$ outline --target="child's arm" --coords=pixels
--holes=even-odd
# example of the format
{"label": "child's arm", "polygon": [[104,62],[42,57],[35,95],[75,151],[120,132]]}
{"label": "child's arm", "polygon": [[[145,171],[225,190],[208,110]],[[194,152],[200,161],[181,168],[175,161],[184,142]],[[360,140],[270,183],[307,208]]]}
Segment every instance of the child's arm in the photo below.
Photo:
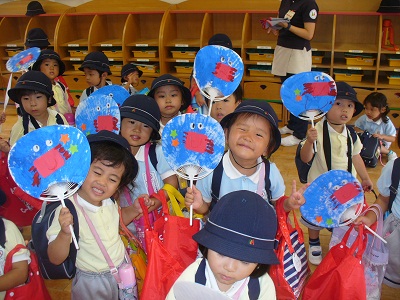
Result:
{"label": "child's arm", "polygon": [[[143,198],[144,200],[145,205],[149,208],[149,211],[150,211],[154,210],[153,206],[155,206],[155,200],[154,198],[150,198],[149,195],[143,194],[136,199],[135,200],[132,205],[125,207],[121,207],[121,211],[123,223],[127,225],[133,221],[131,220],[137,219],[143,216],[143,211],[141,207],[139,202],[139,198]],[[158,199],[157,202],[159,203]],[[150,209],[151,206],[152,209]]]}
{"label": "child's arm", "polygon": [[8,153],[10,150],[10,146],[9,142],[5,139],[2,139],[0,136],[0,151],[6,153]]}
{"label": "child's arm", "polygon": [[380,134],[379,133],[375,133],[371,136],[378,138],[378,139],[386,141],[391,143],[395,142],[396,138],[395,136]]}
{"label": "child's arm", "polygon": [[[366,224],[364,225],[370,226],[376,222],[377,221],[377,217],[375,213],[371,210],[365,214],[365,215],[357,217],[357,218],[354,222],[355,225]],[[388,209],[389,201],[389,196],[385,197],[380,194],[374,204],[376,204],[380,206],[382,210],[382,212],[384,212]]]}
{"label": "child's arm", "polygon": [[193,206],[193,210],[195,213],[202,214],[206,214],[209,210],[210,203],[205,202],[201,193],[196,187],[194,184],[192,188],[188,187],[185,196],[185,206],[189,208],[192,204]]}
{"label": "child's arm", "polygon": [[61,226],[61,229],[56,238],[56,239],[49,243],[48,248],[48,253],[49,259],[53,264],[58,265],[65,261],[69,254],[70,245],[72,236],[69,227],[69,225],[73,224],[73,217],[68,208],[65,207],[61,209],[60,214],[58,220]]}
{"label": "child's arm", "polygon": [[357,154],[352,156],[353,164],[356,170],[362,181],[361,183],[364,191],[369,191],[373,189],[373,184],[369,176],[364,163],[360,155],[361,154]]}
{"label": "child's arm", "polygon": [[291,210],[298,209],[305,203],[305,199],[303,195],[305,190],[309,185],[310,184],[303,185],[297,192],[296,187],[296,180],[292,180],[292,193],[289,198],[286,198],[283,205],[286,212],[290,212]]}
{"label": "child's arm", "polygon": [[312,127],[308,129],[307,133],[307,137],[306,141],[301,149],[300,153],[300,157],[303,162],[307,163],[311,161],[314,155],[314,153],[313,146],[315,141],[317,140],[318,134],[317,130]]}
{"label": "child's arm", "polygon": [[28,277],[28,262],[27,260],[23,260],[18,262],[12,263],[12,269],[8,272],[1,276],[0,277],[0,291],[5,291],[25,283],[27,281]]}
{"label": "child's arm", "polygon": [[4,123],[5,123],[6,119],[6,113],[3,111],[0,115],[0,125]]}

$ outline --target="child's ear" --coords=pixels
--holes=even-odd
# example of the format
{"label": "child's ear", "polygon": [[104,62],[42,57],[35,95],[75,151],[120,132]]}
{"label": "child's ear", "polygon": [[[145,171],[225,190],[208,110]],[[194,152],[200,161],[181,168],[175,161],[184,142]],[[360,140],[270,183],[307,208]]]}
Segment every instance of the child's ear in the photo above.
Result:
{"label": "child's ear", "polygon": [[101,76],[102,78],[106,78],[108,75],[108,73],[107,72],[103,72]]}

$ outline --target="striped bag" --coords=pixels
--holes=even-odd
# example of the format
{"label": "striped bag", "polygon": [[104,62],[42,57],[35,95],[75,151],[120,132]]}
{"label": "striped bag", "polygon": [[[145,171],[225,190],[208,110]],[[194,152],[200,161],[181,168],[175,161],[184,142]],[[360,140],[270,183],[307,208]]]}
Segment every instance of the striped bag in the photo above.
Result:
{"label": "striped bag", "polygon": [[293,218],[295,226],[294,229],[287,214],[284,210],[283,205],[283,197],[277,203],[276,209],[278,220],[278,229],[277,233],[278,247],[276,251],[276,254],[281,264],[276,265],[271,265],[270,275],[275,284],[277,299],[298,299],[300,296],[307,280],[310,274],[310,269],[308,265],[308,261],[305,247],[303,233],[300,227],[295,214],[293,212]]}

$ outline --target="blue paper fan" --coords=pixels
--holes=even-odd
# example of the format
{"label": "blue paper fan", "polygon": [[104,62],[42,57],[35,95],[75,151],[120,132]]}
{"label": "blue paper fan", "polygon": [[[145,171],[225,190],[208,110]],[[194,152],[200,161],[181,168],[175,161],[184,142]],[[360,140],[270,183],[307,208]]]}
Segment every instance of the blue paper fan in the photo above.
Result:
{"label": "blue paper fan", "polygon": [[335,100],[337,92],[336,85],[331,76],[322,72],[310,71],[312,72],[305,72],[294,75],[285,80],[282,85],[280,93],[283,103],[289,112],[298,117],[305,120],[312,120],[322,117],[332,106]]}
{"label": "blue paper fan", "polygon": [[86,134],[84,135],[94,134],[102,130],[107,130],[119,134],[120,126],[120,111],[118,106],[116,102],[111,97],[104,95],[99,94],[94,96],[94,92],[86,99],[79,104],[77,108],[75,113],[75,117],[76,127]]}
{"label": "blue paper fan", "polygon": [[331,170],[321,175],[311,183],[304,193],[304,197],[306,201],[304,205],[300,207],[301,214],[306,220],[318,226],[329,228],[337,227],[342,225],[346,225],[352,221],[348,217],[350,211],[353,219],[358,216],[362,208],[364,200],[364,193],[361,185],[357,179],[349,172],[341,170]]}
{"label": "blue paper fan", "polygon": [[33,65],[39,56],[41,51],[40,48],[34,47],[27,49],[18,53],[9,59],[6,64],[6,69],[10,72],[15,72],[27,70],[32,65]]}
{"label": "blue paper fan", "polygon": [[14,144],[10,151],[8,161],[10,172],[14,180],[20,188],[33,197],[39,198],[43,192],[55,183],[62,183],[71,182],[79,186],[83,183],[87,175],[90,165],[91,158],[89,145],[87,139],[81,131],[72,126],[56,125],[39,128],[23,136]]}
{"label": "blue paper fan", "polygon": [[118,107],[122,105],[122,104],[130,95],[128,91],[126,89],[119,85],[107,85],[95,91],[90,95],[97,98],[99,95],[103,95],[107,96],[111,98],[117,103]]}
{"label": "blue paper fan", "polygon": [[236,89],[242,80],[244,69],[243,62],[240,56],[233,50],[222,46],[210,45],[202,48],[197,52],[194,63],[193,75],[202,94],[210,100],[221,100],[231,95]]}

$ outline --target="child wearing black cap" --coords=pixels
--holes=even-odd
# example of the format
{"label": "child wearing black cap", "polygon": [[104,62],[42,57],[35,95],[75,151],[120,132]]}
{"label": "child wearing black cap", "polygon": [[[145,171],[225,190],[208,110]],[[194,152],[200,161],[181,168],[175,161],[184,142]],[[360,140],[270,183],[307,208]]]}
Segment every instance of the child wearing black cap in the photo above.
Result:
{"label": "child wearing black cap", "polygon": [[[132,95],[126,99],[120,108],[121,122],[121,134],[129,143],[131,152],[135,157],[138,162],[139,168],[138,175],[134,181],[128,185],[120,195],[120,205],[124,207],[132,205],[136,205],[140,208],[138,199],[142,194],[150,195],[154,192],[158,192],[166,184],[170,184],[176,188],[178,187],[177,177],[165,159],[161,145],[156,143],[161,137],[159,133],[160,125],[160,110],[155,100],[149,96],[143,95]],[[134,224],[130,224],[128,227],[135,235],[139,235]],[[150,208],[150,212],[162,204],[157,201],[155,206]],[[150,183],[147,178],[151,178]]]}
{"label": "child wearing black cap", "polygon": [[[292,181],[292,195],[288,198],[282,198],[285,194],[285,186],[284,181],[276,165],[267,160],[279,147],[281,139],[278,127],[278,119],[272,107],[266,101],[245,100],[234,111],[223,118],[220,123],[225,130],[226,141],[229,149],[224,155],[219,165],[211,174],[200,180],[192,188],[188,187],[185,197],[185,206],[193,205],[193,209],[196,213],[205,214],[209,211],[210,205],[214,205],[220,197],[232,191],[245,190],[256,192],[266,200],[273,203],[281,198],[284,202],[284,207],[286,211],[299,208],[305,201],[303,195],[305,185],[296,193],[296,180]],[[219,178],[214,178],[214,174],[220,174]]]}
{"label": "child wearing black cap", "polygon": [[52,84],[49,78],[43,72],[31,70],[27,72],[20,77],[15,87],[8,91],[9,98],[21,106],[22,113],[22,117],[17,120],[11,130],[10,137],[10,144],[11,146],[20,138],[24,135],[40,127],[58,124],[68,125],[68,123],[64,116],[60,114],[56,111],[49,108],[57,103],[56,102],[53,97]]}
{"label": "child wearing black cap", "polygon": [[[346,125],[352,118],[357,115],[363,110],[363,106],[358,100],[355,90],[348,84],[344,82],[336,82],[337,90],[337,95],[333,105],[324,118],[313,127],[308,129],[306,140],[302,142],[302,147],[300,153],[300,157],[302,161],[308,163],[312,160],[311,167],[308,174],[307,182],[312,182],[320,175],[330,170],[336,169],[347,170],[355,176],[359,175],[362,181],[361,183],[364,190],[368,191],[372,189],[373,185],[360,154],[362,145],[357,135],[355,141],[352,140],[352,135]],[[319,239],[319,231],[323,228],[312,225],[302,217],[301,222],[308,227],[310,243],[309,256],[309,260],[312,264],[317,265],[322,261],[322,250]],[[324,126],[327,133],[328,131],[331,148],[330,168],[327,165],[327,159],[325,156],[323,136],[324,138]],[[317,149],[314,152],[313,145],[316,140]],[[347,149],[349,145],[352,149]]]}
{"label": "child wearing black cap", "polygon": [[[68,208],[63,208],[59,206],[55,213],[53,221],[46,234],[49,240],[48,253],[50,261],[57,265],[63,262],[69,254],[71,239],[69,225],[79,222],[79,247],[76,260],[77,271],[72,283],[72,289],[71,293],[72,299],[118,299],[118,290],[117,281],[111,273],[110,268],[89,226],[84,214],[90,219],[113,264],[118,268],[124,261],[125,255],[125,248],[119,234],[119,221],[118,204],[111,198],[116,192],[136,178],[138,165],[130,150],[130,146],[124,138],[112,132],[103,130],[96,134],[89,135],[88,139],[91,150],[91,163],[88,175],[80,188],[71,200],[77,209],[78,220],[74,220]],[[121,209],[123,224],[128,224],[138,213],[133,206]],[[148,206],[152,203],[147,197],[145,201]]]}
{"label": "child wearing black cap", "polygon": [[43,72],[50,80],[52,84],[53,96],[56,101],[55,105],[51,107],[66,117],[67,120],[70,125],[75,125],[74,116],[70,105],[68,101],[69,97],[67,89],[61,82],[54,80],[59,76],[63,74],[65,70],[65,66],[57,52],[49,49],[45,49],[47,50],[42,50],[38,58],[32,67],[32,70],[39,71]]}
{"label": "child wearing black cap", "polygon": [[138,67],[131,63],[128,63],[122,67],[121,74],[121,82],[123,87],[128,91],[130,95],[134,95],[138,92],[135,87],[137,87],[139,83],[139,79],[142,75],[143,73],[142,71],[138,69]]}
{"label": "child wearing black cap", "polygon": [[187,109],[190,104],[191,100],[191,93],[189,89],[185,87],[183,82],[179,79],[169,74],[165,74],[153,80],[151,88],[148,95],[156,100],[161,112],[160,127],[160,133],[161,133],[167,122],[182,112]]}
{"label": "child wearing black cap", "polygon": [[193,239],[198,242],[205,258],[199,258],[186,269],[177,280],[167,296],[167,300],[175,299],[174,292],[178,288],[176,282],[195,282],[206,286],[232,299],[246,300],[251,299],[276,299],[275,286],[267,272],[270,265],[279,263],[274,251],[277,228],[277,218],[274,210],[261,196],[249,191],[239,190],[224,195],[216,205],[210,214],[204,228],[194,235]]}
{"label": "child wearing black cap", "polygon": [[107,85],[112,84],[107,80],[107,76],[112,74],[110,67],[109,61],[107,57],[103,52],[97,51],[93,51],[86,55],[82,64],[79,70],[84,72],[86,81],[89,86],[88,88],[84,90],[80,98],[80,102],[84,100],[92,93],[98,89]]}

